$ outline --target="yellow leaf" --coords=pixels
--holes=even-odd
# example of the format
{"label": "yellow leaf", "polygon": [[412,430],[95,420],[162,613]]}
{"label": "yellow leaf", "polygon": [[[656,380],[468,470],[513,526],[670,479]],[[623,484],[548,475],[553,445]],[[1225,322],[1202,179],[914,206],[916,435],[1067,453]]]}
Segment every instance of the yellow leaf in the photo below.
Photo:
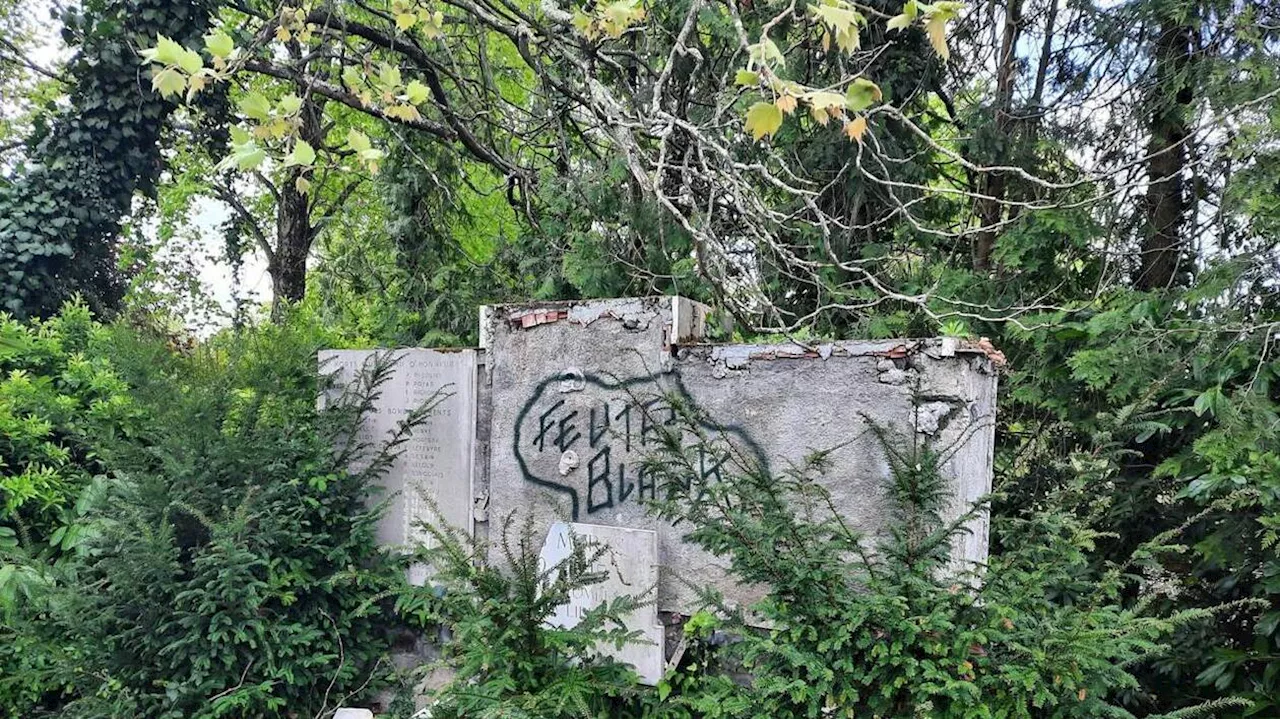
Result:
{"label": "yellow leaf", "polygon": [[813,119],[820,125],[824,126],[830,121],[830,116],[824,107],[814,105],[810,107],[810,113]]}
{"label": "yellow leaf", "polygon": [[384,113],[389,117],[407,122],[413,122],[422,118],[417,108],[412,105],[395,105],[385,109]]}
{"label": "yellow leaf", "polygon": [[399,30],[404,31],[410,29],[416,24],[418,19],[414,14],[405,12],[406,13],[401,13],[396,16],[396,25]]}
{"label": "yellow leaf", "polygon": [[1083,687],[1079,689],[1077,696],[1079,701],[1084,701],[1087,696],[1087,689]]}
{"label": "yellow leaf", "polygon": [[645,15],[645,10],[638,0],[620,0],[607,5],[598,12],[598,17],[607,34],[615,38],[619,37],[632,25],[644,19]]}
{"label": "yellow leaf", "polygon": [[292,32],[286,27],[282,25],[277,27],[275,35],[276,40],[280,42],[288,42],[292,37]]}
{"label": "yellow leaf", "polygon": [[288,122],[282,118],[275,118],[269,123],[265,125],[269,137],[276,139],[280,139],[289,134],[291,128]]}
{"label": "yellow leaf", "polygon": [[593,18],[580,10],[575,10],[572,20],[572,24],[583,35],[589,40],[594,41],[598,33],[595,28],[595,22]]}
{"label": "yellow leaf", "polygon": [[204,72],[191,77],[188,84],[188,89],[186,97],[187,103],[191,102],[192,98],[207,85],[208,77]]}
{"label": "yellow leaf", "polygon": [[791,114],[796,108],[798,104],[796,97],[788,94],[785,94],[778,97],[774,104],[783,114]]}
{"label": "yellow leaf", "polygon": [[930,16],[926,23],[926,28],[931,44],[938,55],[945,61],[949,59],[949,49],[947,45],[945,26],[945,17],[939,14],[935,14]]}
{"label": "yellow leaf", "polygon": [[887,29],[893,31],[900,31],[910,26],[912,19],[904,13],[894,16],[887,21]]}
{"label": "yellow leaf", "polygon": [[844,134],[851,139],[861,143],[862,139],[868,128],[868,122],[865,116],[859,115],[852,120],[846,123],[844,127]]}
{"label": "yellow leaf", "polygon": [[310,180],[303,176],[299,176],[295,181],[295,187],[297,191],[302,194],[306,194],[311,186]]}
{"label": "yellow leaf", "polygon": [[834,36],[837,46],[848,54],[856,51],[860,45],[859,29],[866,24],[865,17],[842,0],[811,6],[812,13],[828,28],[824,33],[823,44],[824,50],[829,50],[830,36]]}
{"label": "yellow leaf", "polygon": [[780,127],[783,121],[783,112],[774,103],[756,102],[748,111],[746,116],[745,129],[757,140],[774,135]]}

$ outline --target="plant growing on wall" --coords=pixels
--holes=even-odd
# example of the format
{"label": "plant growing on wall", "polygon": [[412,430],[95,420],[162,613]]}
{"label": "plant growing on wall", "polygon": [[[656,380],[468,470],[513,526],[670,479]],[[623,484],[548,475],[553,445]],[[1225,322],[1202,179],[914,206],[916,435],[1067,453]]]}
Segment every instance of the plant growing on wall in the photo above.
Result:
{"label": "plant growing on wall", "polygon": [[[1087,516],[1062,509],[1080,504],[1072,494],[1088,492],[1096,478],[1087,472],[1045,507],[998,520],[993,530],[1005,549],[984,567],[959,566],[951,557],[952,542],[982,507],[975,507],[954,521],[944,522],[939,514],[950,498],[940,468],[948,450],[932,447],[915,433],[902,435],[872,424],[892,471],[885,495],[892,512],[884,538],[874,539],[849,530],[816,477],[826,469],[828,452],[813,453],[802,465],[771,473],[718,438],[706,435],[691,449],[686,438],[700,426],[691,420],[678,432],[664,430],[663,450],[648,461],[667,493],[654,507],[661,516],[690,523],[687,539],[728,560],[736,579],[768,588],[766,598],[753,608],[714,606],[686,624],[686,640],[700,646],[695,661],[673,670],[658,691],[665,715],[691,717],[1073,717],[1134,716],[1144,692],[1132,671],[1133,664],[1161,656],[1174,629],[1207,619],[1214,609],[1192,609],[1165,615],[1151,609],[1161,584],[1144,572],[1160,554],[1176,551],[1172,531],[1140,547],[1127,563],[1095,569],[1089,565],[1098,537]],[[698,451],[728,452],[733,470],[715,483],[694,482]],[[1187,708],[1175,716],[1202,716],[1247,702],[1229,699]],[[733,634],[734,640],[717,646],[706,641],[716,632]],[[1122,598],[1135,590],[1150,599],[1125,607]],[[749,681],[735,681],[725,670],[744,671]]]}

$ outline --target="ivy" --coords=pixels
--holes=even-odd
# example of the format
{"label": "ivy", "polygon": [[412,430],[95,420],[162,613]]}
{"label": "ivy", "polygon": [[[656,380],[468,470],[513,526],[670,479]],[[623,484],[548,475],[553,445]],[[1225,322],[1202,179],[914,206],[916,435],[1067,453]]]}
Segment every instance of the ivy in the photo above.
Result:
{"label": "ivy", "polygon": [[160,132],[174,105],[155,94],[142,78],[137,51],[159,34],[193,42],[207,26],[211,5],[207,0],[92,0],[64,16],[64,42],[79,49],[65,70],[70,84],[67,106],[47,108],[48,118],[28,140],[28,162],[17,170],[11,181],[0,185],[0,308],[19,316],[42,316],[52,313],[74,292],[79,291],[95,309],[112,310],[121,299],[124,285],[115,250],[121,218],[129,213],[135,192],[152,193],[161,165]]}

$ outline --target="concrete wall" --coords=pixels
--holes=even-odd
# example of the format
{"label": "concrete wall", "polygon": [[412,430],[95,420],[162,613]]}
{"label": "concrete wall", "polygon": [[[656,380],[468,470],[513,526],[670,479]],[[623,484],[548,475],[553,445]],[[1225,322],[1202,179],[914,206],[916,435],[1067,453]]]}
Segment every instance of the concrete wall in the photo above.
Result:
{"label": "concrete wall", "polygon": [[[943,468],[953,487],[952,518],[991,488],[996,371],[984,352],[953,339],[830,343],[809,347],[790,345],[702,345],[707,309],[687,300],[667,297],[492,307],[481,312],[486,369],[481,378],[489,408],[481,411],[480,442],[488,462],[476,486],[491,529],[512,512],[533,516],[539,534],[563,520],[656,530],[659,538],[659,610],[686,613],[697,606],[693,591],[681,581],[718,584],[730,600],[749,604],[759,593],[727,582],[721,561],[680,540],[685,530],[647,516],[643,501],[657,490],[638,469],[640,460],[652,447],[654,425],[670,417],[663,395],[676,392],[705,412],[707,429],[721,434],[741,451],[777,470],[801,461],[812,451],[839,446],[822,481],[849,525],[873,535],[884,530],[889,515],[883,494],[890,473],[882,445],[868,430],[867,415],[881,426],[928,439],[950,450]],[[987,552],[987,526],[983,516],[956,549],[957,559],[983,560]],[[699,472],[712,482],[727,471],[720,457],[699,457]]]}

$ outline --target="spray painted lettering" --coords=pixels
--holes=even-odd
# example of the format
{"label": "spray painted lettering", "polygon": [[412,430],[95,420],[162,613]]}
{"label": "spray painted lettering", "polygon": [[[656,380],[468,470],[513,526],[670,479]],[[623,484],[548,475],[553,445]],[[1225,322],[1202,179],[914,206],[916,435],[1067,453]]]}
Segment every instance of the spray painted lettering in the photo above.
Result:
{"label": "spray painted lettering", "polygon": [[[542,380],[517,416],[513,450],[526,480],[567,495],[571,503],[573,521],[608,509],[619,509],[657,498],[661,489],[644,462],[675,432],[685,435],[679,424],[685,421],[666,399],[669,391],[692,410],[689,415],[700,416],[678,376],[650,377],[616,380],[588,374],[573,378],[576,383],[572,391],[564,391],[565,379],[558,375]],[[701,445],[691,449],[693,468],[688,479],[681,483],[685,489],[722,480],[728,456]],[[763,455],[740,428],[715,424],[704,418],[697,423],[708,432],[734,442],[764,463]]]}

